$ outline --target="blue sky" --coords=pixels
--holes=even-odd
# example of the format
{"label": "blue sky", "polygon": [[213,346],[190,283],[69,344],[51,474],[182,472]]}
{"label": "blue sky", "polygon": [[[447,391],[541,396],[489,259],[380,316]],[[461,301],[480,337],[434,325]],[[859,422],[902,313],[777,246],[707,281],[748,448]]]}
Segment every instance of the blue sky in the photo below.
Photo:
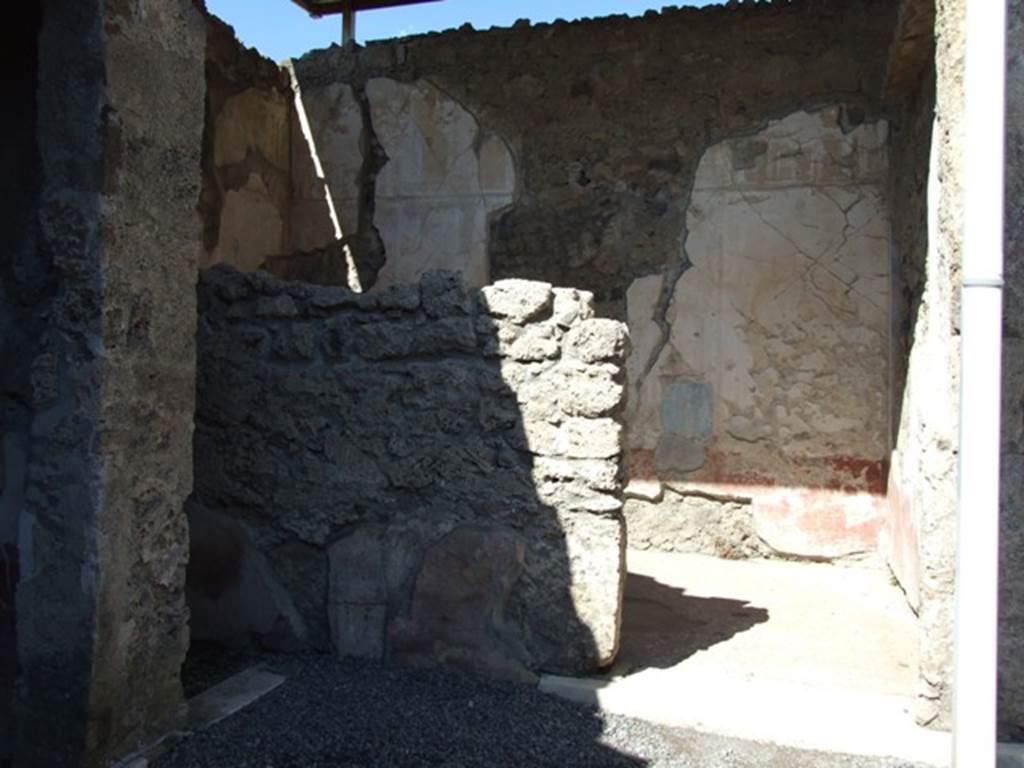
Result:
{"label": "blue sky", "polygon": [[[700,6],[710,4],[713,0],[443,0],[436,2],[398,8],[363,12],[357,16],[357,42],[447,29],[469,23],[479,30],[494,26],[509,26],[521,17],[535,22],[552,21],[557,18],[572,19],[618,14],[640,15],[651,9],[658,9],[667,4]],[[325,47],[340,40],[341,21],[339,16],[312,19],[290,0],[207,0],[208,9],[232,25],[240,39],[276,61],[298,56],[311,49]]]}

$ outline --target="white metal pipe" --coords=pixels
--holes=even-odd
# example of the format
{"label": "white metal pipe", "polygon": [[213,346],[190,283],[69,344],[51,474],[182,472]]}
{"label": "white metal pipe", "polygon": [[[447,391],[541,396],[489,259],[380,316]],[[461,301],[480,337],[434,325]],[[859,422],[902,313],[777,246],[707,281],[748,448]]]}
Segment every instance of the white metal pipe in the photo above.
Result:
{"label": "white metal pipe", "polygon": [[1005,55],[1006,13],[1005,0],[965,0],[966,14],[964,173],[964,223],[962,260],[960,437],[953,733],[953,764],[955,768],[994,768],[996,758],[996,718],[998,606],[1000,414],[1002,314]]}

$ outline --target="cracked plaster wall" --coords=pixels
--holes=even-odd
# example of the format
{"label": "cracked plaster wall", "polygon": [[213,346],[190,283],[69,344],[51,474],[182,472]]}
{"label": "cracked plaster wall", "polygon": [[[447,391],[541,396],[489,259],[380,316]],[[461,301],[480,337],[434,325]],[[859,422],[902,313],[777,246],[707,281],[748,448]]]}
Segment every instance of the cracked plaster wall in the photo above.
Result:
{"label": "cracked plaster wall", "polygon": [[224,262],[244,271],[265,269],[279,276],[362,289],[412,281],[431,269],[458,269],[471,287],[483,287],[490,279],[487,245],[491,217],[511,204],[516,183],[512,154],[502,138],[482,129],[472,114],[428,79],[406,84],[386,77],[366,77],[357,70],[350,82],[306,83],[290,62],[282,68],[239,43],[228,26],[212,15],[208,21],[207,70],[207,106],[202,207],[207,251],[201,267]]}
{"label": "cracked plaster wall", "polygon": [[[479,275],[541,279],[593,291],[601,312],[624,319],[626,293],[635,278],[678,269],[688,198],[700,156],[710,144],[759,129],[766,121],[805,108],[844,102],[854,123],[877,118],[885,49],[892,35],[894,5],[878,0],[816,3],[800,0],[787,3],[671,9],[637,18],[618,17],[478,31],[468,27],[437,34],[311,52],[293,63],[310,110],[328,111],[314,94],[348,100],[346,85],[362,107],[368,163],[328,153],[324,169],[350,164],[353,170],[331,185],[336,197],[363,197],[361,231],[374,226],[384,243],[384,278],[393,270],[408,278],[431,264],[399,243],[421,239],[436,243],[428,250],[474,255],[465,268]],[[395,196],[399,215],[412,211],[411,222],[379,219],[390,173],[399,180],[416,179]],[[486,201],[469,215],[467,207],[454,219],[441,192],[450,185],[450,195]],[[435,210],[449,236],[441,239],[420,206]],[[399,131],[388,127],[387,113],[402,115]],[[374,106],[374,81],[388,100]],[[363,186],[353,186],[361,165]],[[389,237],[397,249],[389,263]],[[487,257],[482,265],[476,261],[483,246]]]}
{"label": "cracked plaster wall", "polygon": [[260,268],[268,258],[290,250],[289,208],[292,197],[292,93],[287,76],[277,65],[236,41],[233,30],[213,15],[206,18],[206,113],[203,146],[203,183],[200,208],[204,226],[204,250],[200,265],[202,269],[216,263],[227,263],[245,271]]}
{"label": "cracked plaster wall", "polygon": [[[635,343],[629,362],[629,473],[639,497],[630,506],[647,519],[664,483],[676,491],[753,500],[749,513],[754,534],[772,551],[812,557],[835,557],[873,550],[885,507],[878,499],[888,448],[890,288],[889,215],[883,187],[888,174],[886,121],[843,127],[839,107],[800,112],[769,123],[761,132],[711,146],[700,161],[687,214],[686,267],[669,287],[661,274],[635,280],[627,295],[627,315]],[[657,313],[658,297],[668,291],[671,297],[663,315]]]}
{"label": "cracked plaster wall", "polygon": [[[389,78],[355,79],[354,83],[305,84],[299,66],[296,77],[309,126],[309,145],[314,146],[327,183],[305,188],[296,183],[299,193],[292,209],[294,249],[313,250],[328,246],[334,234],[313,223],[320,218],[324,186],[332,199],[342,233],[352,239],[357,264],[376,259],[375,247],[386,257],[373,285],[377,288],[414,280],[430,269],[458,269],[470,287],[481,287],[489,281],[487,238],[491,215],[511,204],[516,178],[510,151],[501,137],[482,131],[474,116],[429,80],[401,83]],[[295,168],[296,179],[311,177],[307,169]]]}

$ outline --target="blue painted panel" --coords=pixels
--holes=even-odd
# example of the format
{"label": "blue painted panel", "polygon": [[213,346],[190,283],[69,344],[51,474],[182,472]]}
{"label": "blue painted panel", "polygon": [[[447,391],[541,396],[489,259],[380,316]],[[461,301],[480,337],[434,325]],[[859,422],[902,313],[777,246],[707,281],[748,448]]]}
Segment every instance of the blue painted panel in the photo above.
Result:
{"label": "blue painted panel", "polygon": [[711,436],[712,430],[713,393],[711,385],[700,382],[685,381],[673,383],[663,397],[660,410],[663,431],[669,434],[695,438],[707,438]]}

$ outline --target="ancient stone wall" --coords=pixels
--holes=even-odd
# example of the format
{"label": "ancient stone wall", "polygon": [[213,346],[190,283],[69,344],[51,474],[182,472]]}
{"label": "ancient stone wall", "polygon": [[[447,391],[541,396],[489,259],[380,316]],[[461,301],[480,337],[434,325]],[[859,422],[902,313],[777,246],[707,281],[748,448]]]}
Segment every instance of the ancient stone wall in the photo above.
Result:
{"label": "ancient stone wall", "polygon": [[398,284],[371,294],[278,280],[262,273],[243,274],[218,265],[201,278],[195,493],[190,512],[194,536],[188,583],[195,635],[284,649],[334,647],[339,653],[390,659],[429,659],[521,678],[538,669],[584,672],[608,662],[616,652],[625,545],[620,482],[625,327],[612,320],[594,319],[591,295],[538,282],[505,280],[466,295],[456,273],[428,272],[419,284]]}
{"label": "ancient stone wall", "polygon": [[[892,34],[894,4],[869,0],[817,3],[799,2],[667,10],[637,18],[618,17],[477,31],[467,27],[443,33],[312,52],[294,63],[307,103],[321,102],[323,92],[336,99],[335,115],[347,103],[363,104],[361,127],[352,108],[345,112],[364,133],[371,160],[360,174],[339,175],[333,194],[351,198],[370,188],[378,205],[395,190],[421,197],[465,197],[457,210],[446,213],[460,244],[443,247],[460,258],[484,248],[492,276],[537,278],[591,290],[608,312],[624,319],[626,292],[635,278],[657,273],[677,274],[686,262],[682,249],[689,195],[701,157],[707,147],[727,138],[756,131],[769,120],[803,109],[845,102],[853,124],[877,116],[885,51]],[[441,223],[428,220],[434,205],[402,209],[412,220],[403,232],[427,232]],[[311,121],[318,143],[345,149],[329,135],[344,121]],[[326,170],[352,164],[351,157],[324,150],[319,156]],[[390,224],[370,218],[384,240],[386,257]],[[472,224],[482,216],[490,221],[484,230]],[[383,267],[408,272],[414,263]]]}
{"label": "ancient stone wall", "polygon": [[883,536],[883,550],[919,618],[919,687],[915,714],[919,722],[939,727],[948,725],[951,712],[953,606],[955,580],[959,387],[959,276],[962,198],[961,194],[963,7],[957,0],[937,3],[934,85],[930,71],[926,71],[918,90],[895,107],[898,130],[894,131],[892,189],[896,259],[901,278],[897,285],[897,306],[909,352],[906,365],[898,371],[896,400],[898,418],[888,486],[890,513]]}
{"label": "ancient stone wall", "polygon": [[189,0],[102,3],[87,1],[42,3],[35,148],[24,146],[37,186],[26,184],[32,242],[4,267],[4,410],[16,420],[14,435],[4,432],[4,503],[18,503],[19,580],[16,594],[18,673],[15,724],[15,765],[100,766],[169,726],[182,712],[182,696],[178,673],[188,643],[184,591],[187,532],[182,504],[191,486],[191,423],[194,387],[194,289],[201,234],[195,208],[199,193],[199,149],[203,123],[202,16]]}
{"label": "ancient stone wall", "polygon": [[[915,511],[906,498],[914,482],[903,479],[904,466],[913,461],[925,461],[913,451],[920,451],[928,442],[911,436],[922,417],[922,373],[910,374],[910,369],[919,370],[926,367],[926,351],[934,333],[933,317],[941,300],[934,284],[939,277],[932,265],[935,260],[933,236],[930,231],[928,206],[935,193],[929,186],[933,122],[935,118],[935,90],[934,59],[929,57],[926,68],[913,89],[903,95],[892,105],[889,190],[893,228],[893,336],[892,430],[895,437],[889,487],[890,513],[881,533],[881,548],[915,612],[920,606],[920,520],[912,516],[920,513],[920,501]],[[940,475],[952,470],[945,460],[937,469]],[[947,363],[955,350],[946,349],[942,361]],[[947,488],[950,480],[947,476],[942,485]]]}
{"label": "ancient stone wall", "polygon": [[1021,556],[1024,551],[1024,214],[1024,53],[1024,1],[1010,0],[1008,5],[1005,224],[1006,230],[1003,340],[1003,421],[1001,483],[1000,658],[1000,730],[1002,738],[1024,741],[1024,561]]}
{"label": "ancient stone wall", "polygon": [[[292,67],[322,174],[307,192],[292,199],[290,248],[318,249],[337,241],[338,230],[322,227],[326,193],[365,287],[375,291],[438,267],[460,270],[472,286],[501,276],[540,279],[593,291],[599,314],[627,320],[636,345],[628,363],[626,428],[627,516],[634,545],[739,556],[778,554],[832,558],[872,550],[877,540],[921,620],[921,721],[942,725],[949,710],[958,381],[959,146],[962,53],[960,0],[939,2],[936,83],[928,66],[904,71],[901,97],[882,105],[883,76],[899,3],[794,0],[540,25],[477,32],[471,29],[309,53]],[[1016,541],[1017,478],[1015,316],[1015,217],[1009,216],[1003,542]],[[1011,573],[1004,562],[1003,637],[1018,620]],[[293,190],[310,174],[292,165]],[[1003,710],[1013,696],[1004,671]],[[918,34],[912,48],[928,53]],[[1012,638],[1002,653],[1015,658]]]}
{"label": "ancient stone wall", "polygon": [[[346,228],[372,233],[369,249],[355,245],[355,261],[384,259],[376,285],[414,279],[427,268],[459,269],[474,286],[494,276],[543,279],[593,290],[601,314],[626,319],[637,342],[630,365],[627,457],[634,495],[635,543],[733,554],[771,553],[830,558],[873,550],[884,511],[881,503],[889,444],[889,289],[888,216],[883,194],[887,137],[878,96],[895,13],[891,3],[792,3],[664,10],[635,20],[622,17],[474,32],[469,29],[312,53],[293,63],[315,145]],[[736,235],[714,239],[723,226]]]}

